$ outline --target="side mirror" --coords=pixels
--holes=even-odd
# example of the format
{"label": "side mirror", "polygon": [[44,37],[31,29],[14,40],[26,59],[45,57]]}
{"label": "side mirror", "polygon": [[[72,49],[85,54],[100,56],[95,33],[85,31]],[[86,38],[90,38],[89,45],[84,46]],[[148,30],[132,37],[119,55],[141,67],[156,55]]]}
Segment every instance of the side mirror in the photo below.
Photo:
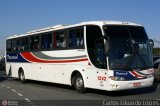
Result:
{"label": "side mirror", "polygon": [[154,41],[151,39],[149,39],[149,43],[153,49],[154,46]]}

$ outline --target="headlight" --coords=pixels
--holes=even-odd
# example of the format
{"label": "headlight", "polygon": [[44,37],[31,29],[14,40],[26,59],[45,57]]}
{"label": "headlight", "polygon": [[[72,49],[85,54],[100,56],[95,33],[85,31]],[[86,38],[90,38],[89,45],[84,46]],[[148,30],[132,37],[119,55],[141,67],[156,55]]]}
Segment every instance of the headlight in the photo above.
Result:
{"label": "headlight", "polygon": [[124,81],[126,79],[124,77],[112,76],[110,76],[111,79],[117,81]]}

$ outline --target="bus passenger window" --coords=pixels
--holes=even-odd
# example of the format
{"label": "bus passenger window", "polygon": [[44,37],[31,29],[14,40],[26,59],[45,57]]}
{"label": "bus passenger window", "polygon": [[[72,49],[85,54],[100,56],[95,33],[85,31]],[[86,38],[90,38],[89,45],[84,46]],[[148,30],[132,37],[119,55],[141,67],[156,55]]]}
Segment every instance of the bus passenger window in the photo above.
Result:
{"label": "bus passenger window", "polygon": [[17,39],[16,44],[16,51],[19,51],[20,49],[20,39]]}
{"label": "bus passenger window", "polygon": [[80,29],[78,29],[77,34],[77,42],[78,40],[77,45],[78,46],[84,46],[84,34],[83,36],[84,33],[82,28]]}
{"label": "bus passenger window", "polygon": [[24,50],[28,50],[28,38],[24,38]]}
{"label": "bus passenger window", "polygon": [[69,47],[76,47],[77,45],[76,30],[73,30],[69,32]]}
{"label": "bus passenger window", "polygon": [[16,39],[13,39],[12,42],[13,42],[12,47],[12,51],[16,51]]}
{"label": "bus passenger window", "polygon": [[84,46],[84,40],[83,29],[82,28],[80,29],[74,29],[69,31],[69,47],[79,47]]}
{"label": "bus passenger window", "polygon": [[34,37],[33,36],[29,38],[29,50],[33,50],[34,41]]}
{"label": "bus passenger window", "polygon": [[41,48],[44,49],[45,47],[45,35],[42,35]]}
{"label": "bus passenger window", "polygon": [[51,33],[47,33],[49,34],[42,35],[41,46],[42,49],[52,48],[52,34]]}
{"label": "bus passenger window", "polygon": [[40,49],[39,44],[39,36],[35,36],[34,43],[34,48],[35,50]]}
{"label": "bus passenger window", "polygon": [[25,39],[23,38],[21,38],[20,42],[21,42],[20,49],[22,52],[25,48]]}
{"label": "bus passenger window", "polygon": [[48,33],[47,36],[48,42],[47,46],[48,44],[48,48],[52,48],[53,47],[52,40],[52,33]]}
{"label": "bus passenger window", "polygon": [[66,37],[64,32],[57,32],[56,35],[56,47],[58,48],[62,48],[66,47]]}

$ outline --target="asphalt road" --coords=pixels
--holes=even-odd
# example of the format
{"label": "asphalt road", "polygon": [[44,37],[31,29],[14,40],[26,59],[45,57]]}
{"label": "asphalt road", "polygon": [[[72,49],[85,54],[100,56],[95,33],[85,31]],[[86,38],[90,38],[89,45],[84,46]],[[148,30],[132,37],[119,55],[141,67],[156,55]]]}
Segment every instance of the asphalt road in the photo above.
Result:
{"label": "asphalt road", "polygon": [[33,81],[28,81],[28,82],[24,84],[19,81],[16,79],[7,77],[4,73],[4,71],[0,71],[0,106],[6,103],[6,102],[11,105],[16,105],[37,106],[42,105],[40,106],[47,105],[63,106],[68,105],[78,105],[80,106],[85,104],[88,105],[93,105],[95,106],[100,105],[104,106],[107,99],[107,105],[115,105],[110,102],[109,103],[111,104],[108,104],[108,101],[114,101],[116,103],[123,100],[153,100],[160,101],[160,83],[156,82],[152,87],[138,89],[121,91],[111,92],[89,89],[88,88],[87,93],[77,93],[73,88],[69,86],[56,84]]}

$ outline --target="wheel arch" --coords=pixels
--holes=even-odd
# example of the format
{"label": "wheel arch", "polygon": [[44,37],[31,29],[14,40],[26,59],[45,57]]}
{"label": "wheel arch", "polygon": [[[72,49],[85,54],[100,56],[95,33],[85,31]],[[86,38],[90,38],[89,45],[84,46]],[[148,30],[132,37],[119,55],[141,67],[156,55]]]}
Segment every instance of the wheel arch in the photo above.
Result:
{"label": "wheel arch", "polygon": [[19,67],[18,72],[18,77],[20,77],[20,73],[22,72],[25,73],[23,68],[21,67]]}
{"label": "wheel arch", "polygon": [[80,74],[82,77],[84,82],[84,86],[86,89],[86,77],[83,71],[78,70],[74,70],[71,75],[70,79],[71,83],[71,86],[73,86],[74,82],[74,78],[76,74]]}

